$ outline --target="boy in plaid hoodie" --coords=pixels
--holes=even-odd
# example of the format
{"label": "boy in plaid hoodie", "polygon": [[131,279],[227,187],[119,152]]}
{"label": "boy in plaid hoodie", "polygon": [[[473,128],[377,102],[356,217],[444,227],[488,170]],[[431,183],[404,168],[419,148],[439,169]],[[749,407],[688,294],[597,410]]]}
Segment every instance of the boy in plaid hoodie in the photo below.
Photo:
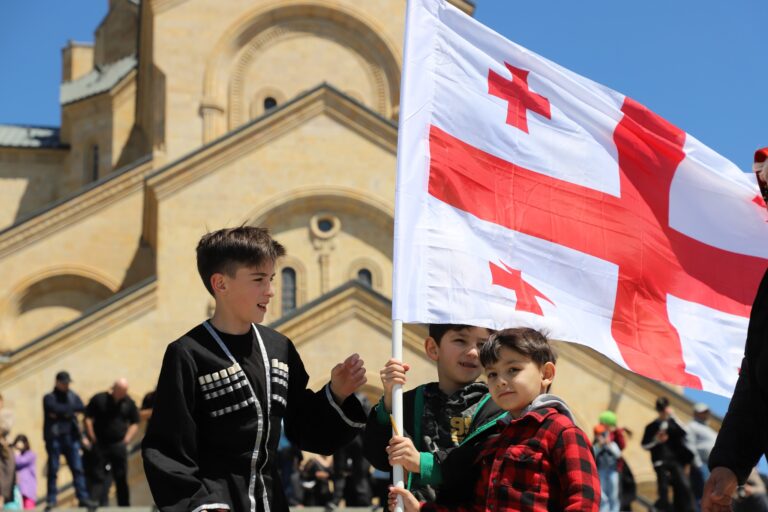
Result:
{"label": "boy in plaid hoodie", "polygon": [[[481,362],[485,369],[492,398],[497,405],[509,412],[498,421],[498,427],[481,442],[467,443],[453,451],[450,458],[465,461],[458,464],[449,462],[444,467],[444,483],[466,481],[474,485],[474,495],[467,499],[446,501],[439,496],[437,503],[422,504],[406,489],[390,488],[389,508],[393,512],[397,496],[403,496],[405,512],[414,512],[420,508],[432,512],[446,512],[450,510],[479,512],[524,511],[598,511],[600,500],[600,484],[590,440],[574,423],[570,410],[560,398],[547,393],[555,375],[556,356],[546,337],[536,330],[528,328],[505,329],[491,336],[480,352]],[[466,471],[475,466],[479,472],[469,479]],[[467,459],[475,463],[468,466]]]}

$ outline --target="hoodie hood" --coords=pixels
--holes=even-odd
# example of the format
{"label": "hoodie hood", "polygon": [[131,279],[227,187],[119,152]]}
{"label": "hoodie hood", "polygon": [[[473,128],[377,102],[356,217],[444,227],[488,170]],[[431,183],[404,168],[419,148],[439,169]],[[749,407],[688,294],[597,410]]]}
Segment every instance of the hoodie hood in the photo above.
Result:
{"label": "hoodie hood", "polygon": [[[558,396],[551,394],[543,394],[536,397],[529,406],[522,410],[519,417],[523,417],[527,413],[544,409],[552,408],[565,415],[575,424],[575,420],[571,411],[565,402]],[[512,419],[509,414],[504,417]]]}

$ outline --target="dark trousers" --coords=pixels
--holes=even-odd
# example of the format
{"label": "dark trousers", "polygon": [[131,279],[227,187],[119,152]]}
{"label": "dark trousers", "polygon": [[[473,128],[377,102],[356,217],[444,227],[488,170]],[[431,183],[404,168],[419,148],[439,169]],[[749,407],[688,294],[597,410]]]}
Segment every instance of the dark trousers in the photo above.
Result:
{"label": "dark trousers", "polygon": [[130,506],[129,489],[127,481],[127,446],[122,442],[116,443],[98,443],[93,447],[94,467],[94,480],[92,484],[92,491],[93,497],[102,506],[108,505],[108,494],[113,480],[116,486],[117,502],[118,506]]}
{"label": "dark trousers", "polygon": [[47,486],[47,503],[52,506],[56,505],[57,495],[57,476],[60,465],[60,457],[63,455],[70,469],[77,498],[81,503],[89,500],[89,496],[86,487],[83,467],[80,450],[80,443],[78,438],[70,435],[63,435],[46,439],[46,450],[48,457]]}
{"label": "dark trousers", "polygon": [[[694,502],[689,481],[681,465],[674,462],[664,462],[663,464],[654,468],[657,475],[657,486],[659,498],[656,504],[657,508],[666,512],[694,512]],[[669,504],[668,491],[671,485],[673,492],[673,505]]]}

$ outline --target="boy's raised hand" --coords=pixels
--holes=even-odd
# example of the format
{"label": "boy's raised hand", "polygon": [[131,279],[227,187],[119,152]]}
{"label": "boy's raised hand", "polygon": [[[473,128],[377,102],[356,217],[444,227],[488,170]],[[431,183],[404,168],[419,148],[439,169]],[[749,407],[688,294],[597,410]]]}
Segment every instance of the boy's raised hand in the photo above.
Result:
{"label": "boy's raised hand", "polygon": [[397,504],[397,496],[403,496],[403,508],[404,512],[418,512],[420,508],[420,504],[413,494],[409,491],[403,488],[391,486],[390,485],[388,499],[388,509],[390,512],[394,512]]}
{"label": "boy's raised hand", "polygon": [[411,439],[406,437],[394,435],[391,439],[386,449],[391,467],[392,466],[399,465],[403,466],[406,470],[412,473],[420,473],[420,454],[416,449]]}
{"label": "boy's raised hand", "polygon": [[331,375],[331,391],[338,404],[343,403],[346,398],[367,382],[365,375],[364,361],[355,353],[350,356],[342,363],[337,364],[332,370]]}
{"label": "boy's raised hand", "polygon": [[384,404],[387,412],[392,412],[392,391],[395,384],[405,385],[406,380],[406,372],[410,369],[409,365],[396,359],[389,359],[384,368],[380,372],[380,376],[384,390]]}

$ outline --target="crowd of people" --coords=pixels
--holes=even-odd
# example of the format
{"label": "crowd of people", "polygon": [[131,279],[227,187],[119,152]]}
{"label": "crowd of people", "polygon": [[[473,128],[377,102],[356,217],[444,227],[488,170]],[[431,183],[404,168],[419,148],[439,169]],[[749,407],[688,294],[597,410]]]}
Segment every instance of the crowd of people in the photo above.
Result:
{"label": "crowd of people", "polygon": [[[110,486],[115,485],[117,506],[130,506],[127,472],[129,450],[138,430],[140,419],[147,419],[152,413],[152,392],[145,396],[140,411],[128,393],[128,381],[124,378],[117,379],[107,391],[97,393],[85,404],[80,397],[70,386],[72,379],[68,371],[61,371],[56,374],[53,390],[43,397],[43,435],[45,455],[46,496],[44,502],[46,511],[56,506],[59,487],[58,475],[63,457],[71,474],[74,491],[79,506],[90,508],[109,505]],[[12,442],[7,441],[13,425],[13,413],[2,408],[2,397],[0,397],[0,503],[4,509],[34,509],[38,503],[37,472],[38,453],[32,449],[27,434],[17,434]]]}
{"label": "crowd of people", "polygon": [[[128,382],[123,378],[116,380],[108,391],[96,393],[86,405],[70,387],[71,377],[67,371],[56,374],[54,390],[44,398],[48,488],[46,503],[51,508],[56,502],[56,484],[60,457],[64,456],[72,475],[76,494],[80,504],[86,506],[107,505],[110,486],[115,482],[117,506],[128,506],[130,502],[126,475],[128,448],[137,431],[139,422],[151,417],[154,392],[145,396],[140,410],[128,394]],[[306,455],[282,433],[277,451],[279,471],[289,505],[293,507],[314,506],[330,510],[340,507],[380,507],[387,502],[391,473],[371,466],[364,453],[364,435],[360,435],[331,456]],[[694,420],[685,425],[677,419],[666,397],[659,397],[655,405],[658,416],[646,426],[641,443],[643,448],[649,451],[657,477],[658,499],[654,505],[657,510],[699,512],[704,483],[709,476],[708,461],[718,433],[709,425],[710,411],[705,403],[694,404]],[[633,432],[629,428],[619,426],[615,412],[607,410],[600,414],[593,430],[593,451],[601,488],[600,512],[630,511],[637,491],[632,471],[622,455]],[[7,441],[13,419],[9,411],[3,409],[0,395],[0,487],[3,508],[34,509],[37,501],[36,452],[31,450],[27,435],[17,434],[11,443]],[[766,477],[753,470],[735,501],[734,510],[768,512]],[[357,394],[366,411],[372,409],[366,398]],[[82,413],[83,421],[79,422],[77,416]],[[432,332],[437,337],[446,333]]]}
{"label": "crowd of people", "polygon": [[[424,354],[435,363],[437,378],[403,394],[403,432],[393,419],[392,391],[407,383],[408,363],[390,358],[379,372],[384,393],[372,407],[358,391],[366,381],[364,363],[355,353],[332,368],[328,384],[318,391],[307,390],[308,376],[292,342],[277,332],[260,325],[271,296],[275,262],[285,251],[264,229],[243,226],[207,234],[198,245],[198,269],[217,306],[213,316],[167,347],[156,391],[144,398],[141,412],[128,394],[128,383],[123,377],[85,403],[70,387],[73,379],[65,370],[56,375],[54,389],[43,398],[48,487],[45,508],[55,507],[60,457],[66,458],[79,504],[89,508],[107,504],[111,483],[115,483],[118,506],[130,505],[126,460],[141,418],[151,417],[141,446],[145,473],[155,502],[163,511],[287,511],[289,506],[370,506],[375,501],[392,512],[400,501],[405,512],[438,512],[480,510],[569,510],[613,512],[628,509],[637,494],[632,473],[622,454],[633,432],[620,426],[613,410],[600,414],[591,439],[576,425],[570,407],[550,390],[556,376],[557,355],[545,333],[530,328],[490,329],[470,325],[430,324]],[[764,386],[767,372],[747,369],[765,368],[765,353],[755,339],[764,339],[768,328],[768,276],[753,309],[745,361],[721,434],[708,427],[708,407],[697,403],[694,420],[686,426],[677,419],[666,396],[655,401],[657,416],[645,428],[640,444],[649,452],[657,478],[656,511],[768,511],[763,480],[753,469],[767,445]],[[23,434],[8,442],[12,418],[0,408],[0,491],[5,509],[35,506],[35,454]],[[389,474],[398,465],[406,471],[406,486],[388,488]],[[319,454],[305,458],[302,450]],[[748,417],[747,406],[758,408]]]}

